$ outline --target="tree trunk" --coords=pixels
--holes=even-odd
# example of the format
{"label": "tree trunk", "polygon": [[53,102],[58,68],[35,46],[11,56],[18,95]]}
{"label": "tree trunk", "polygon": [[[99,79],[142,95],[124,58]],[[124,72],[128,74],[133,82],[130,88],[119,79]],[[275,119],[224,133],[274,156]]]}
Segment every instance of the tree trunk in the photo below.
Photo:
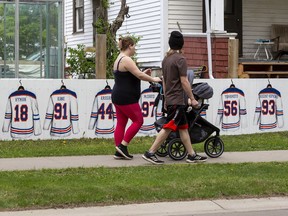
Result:
{"label": "tree trunk", "polygon": [[126,17],[128,16],[129,8],[126,3],[126,0],[121,0],[121,7],[119,11],[118,15],[111,25],[110,24],[109,30],[111,34],[111,35],[114,39],[116,44],[116,34],[118,30],[122,25],[125,19],[125,15]]}

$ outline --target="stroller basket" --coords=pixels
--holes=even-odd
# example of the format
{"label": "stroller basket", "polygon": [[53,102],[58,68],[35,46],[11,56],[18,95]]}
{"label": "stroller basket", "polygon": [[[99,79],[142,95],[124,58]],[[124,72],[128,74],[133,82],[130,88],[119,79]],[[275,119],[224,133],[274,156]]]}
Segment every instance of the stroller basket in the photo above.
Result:
{"label": "stroller basket", "polygon": [[199,117],[194,124],[189,127],[189,133],[191,141],[193,144],[202,142],[208,138],[215,130],[215,126],[213,125],[209,122],[201,117]]}

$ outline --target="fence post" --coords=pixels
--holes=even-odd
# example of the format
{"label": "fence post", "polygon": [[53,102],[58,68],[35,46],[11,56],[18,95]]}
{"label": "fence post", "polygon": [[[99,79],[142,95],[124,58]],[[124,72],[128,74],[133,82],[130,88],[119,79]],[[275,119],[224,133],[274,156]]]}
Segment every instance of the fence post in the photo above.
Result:
{"label": "fence post", "polygon": [[106,34],[96,34],[96,62],[95,69],[96,75],[96,79],[106,79]]}
{"label": "fence post", "polygon": [[238,49],[239,44],[239,40],[237,39],[229,39],[228,42],[228,78],[238,78],[238,59],[239,47]]}

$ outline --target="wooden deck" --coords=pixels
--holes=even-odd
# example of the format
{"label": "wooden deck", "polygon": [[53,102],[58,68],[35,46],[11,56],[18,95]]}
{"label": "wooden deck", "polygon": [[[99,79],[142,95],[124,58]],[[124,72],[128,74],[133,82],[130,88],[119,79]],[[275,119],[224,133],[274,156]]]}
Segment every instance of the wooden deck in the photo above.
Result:
{"label": "wooden deck", "polygon": [[241,78],[288,78],[288,62],[267,61],[251,61],[247,62],[240,62],[238,66],[238,77]]}

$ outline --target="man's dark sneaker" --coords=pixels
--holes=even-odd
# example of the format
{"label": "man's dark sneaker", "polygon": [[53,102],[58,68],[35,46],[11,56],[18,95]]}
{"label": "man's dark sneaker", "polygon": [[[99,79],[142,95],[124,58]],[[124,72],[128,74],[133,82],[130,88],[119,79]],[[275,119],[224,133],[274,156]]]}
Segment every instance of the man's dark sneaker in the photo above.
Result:
{"label": "man's dark sneaker", "polygon": [[118,145],[120,146],[116,146],[116,149],[118,153],[119,153],[124,157],[129,160],[133,159],[133,156],[128,153],[128,151],[127,146],[125,146],[122,144]]}
{"label": "man's dark sneaker", "polygon": [[142,154],[142,158],[147,161],[154,164],[159,165],[164,163],[164,161],[158,160],[158,159],[154,153],[149,153],[147,150],[144,154],[143,156]]}
{"label": "man's dark sneaker", "polygon": [[207,159],[207,157],[198,155],[199,154],[196,154],[192,155],[188,155],[187,160],[186,158],[186,162],[190,163],[201,162],[205,162]]}

